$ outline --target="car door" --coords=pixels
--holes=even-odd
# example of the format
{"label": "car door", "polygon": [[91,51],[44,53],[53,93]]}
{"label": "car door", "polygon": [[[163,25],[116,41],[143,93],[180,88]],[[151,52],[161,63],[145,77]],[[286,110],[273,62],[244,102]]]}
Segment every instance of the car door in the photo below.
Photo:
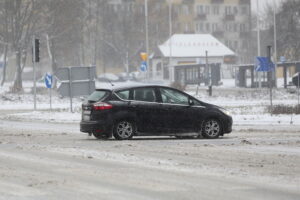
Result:
{"label": "car door", "polygon": [[161,110],[163,111],[162,115],[164,119],[165,124],[165,128],[172,132],[179,132],[194,131],[198,120],[201,116],[202,111],[203,107],[198,105],[194,105],[194,100],[188,95],[184,93],[174,89],[162,87],[158,89],[159,91],[161,99]]}
{"label": "car door", "polygon": [[136,121],[138,132],[143,133],[156,133],[160,131],[161,131],[162,121],[160,117],[159,110],[159,104],[157,101],[157,92],[155,87],[141,87],[137,88],[133,88],[132,90],[133,94],[131,103],[131,107],[133,107],[135,111],[136,115]]}

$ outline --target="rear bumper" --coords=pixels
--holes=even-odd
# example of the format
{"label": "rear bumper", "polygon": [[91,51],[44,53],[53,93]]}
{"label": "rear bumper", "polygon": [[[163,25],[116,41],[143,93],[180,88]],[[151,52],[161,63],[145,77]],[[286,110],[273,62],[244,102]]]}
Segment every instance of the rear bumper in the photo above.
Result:
{"label": "rear bumper", "polygon": [[81,121],[80,124],[80,130],[81,132],[90,133],[97,132],[110,133],[112,125],[111,124],[104,121]]}

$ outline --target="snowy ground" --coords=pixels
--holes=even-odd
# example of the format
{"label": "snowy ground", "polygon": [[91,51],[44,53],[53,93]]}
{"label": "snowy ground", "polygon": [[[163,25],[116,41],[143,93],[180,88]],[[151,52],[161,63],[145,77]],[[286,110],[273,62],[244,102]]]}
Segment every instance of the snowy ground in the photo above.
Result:
{"label": "snowy ground", "polygon": [[[299,116],[284,115],[272,116],[266,112],[269,101],[269,95],[267,90],[261,91],[250,89],[238,89],[231,86],[214,88],[212,98],[207,95],[206,88],[202,87],[196,96],[196,87],[188,87],[186,91],[204,101],[222,106],[230,110],[234,119],[234,129],[232,133],[216,140],[195,139],[183,140],[166,137],[142,137],[127,141],[109,140],[105,141],[97,140],[79,132],[80,110],[81,102],[80,98],[73,99],[74,113],[69,112],[69,99],[53,95],[53,111],[49,110],[49,99],[46,91],[40,91],[38,95],[37,111],[33,111],[33,96],[30,92],[31,83],[25,83],[25,93],[19,94],[8,94],[8,86],[0,89],[0,200],[39,199],[51,200],[58,199],[167,199],[228,199],[232,200],[247,199],[267,199],[274,200],[288,199],[295,200],[300,198],[300,120]],[[282,89],[277,89],[274,93],[274,104],[297,105],[297,95],[289,93]]]}
{"label": "snowy ground", "polygon": [[214,140],[197,139],[181,140],[165,137],[142,137],[127,141],[110,140],[106,141],[97,140],[79,132],[77,124],[48,123],[0,120],[0,200],[37,199],[53,200],[58,199],[143,199],[196,199],[214,199],[233,200],[246,199],[276,200],[288,199],[295,200],[300,198],[300,137],[298,133],[289,131],[279,126],[274,132],[260,131],[235,131],[222,139]]}

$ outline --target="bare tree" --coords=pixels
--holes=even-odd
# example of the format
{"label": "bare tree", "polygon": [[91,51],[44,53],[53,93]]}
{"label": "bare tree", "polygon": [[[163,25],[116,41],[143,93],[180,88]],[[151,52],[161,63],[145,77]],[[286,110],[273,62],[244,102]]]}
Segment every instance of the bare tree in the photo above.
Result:
{"label": "bare tree", "polygon": [[[278,55],[284,56],[290,60],[296,60],[300,59],[299,50],[300,52],[300,34],[299,36],[300,28],[300,0],[290,0],[288,1],[284,1],[281,6],[278,13],[276,13],[277,33],[277,41]],[[269,44],[274,40],[274,30],[273,17],[272,19],[273,13],[273,7],[268,5],[268,10],[267,15],[265,20],[269,22],[270,25],[267,33]]]}
{"label": "bare tree", "polygon": [[42,34],[45,36],[46,40],[47,51],[50,59],[51,64],[51,68],[53,72],[57,69],[59,65],[81,65],[80,60],[78,56],[82,34],[82,12],[84,5],[83,0],[44,0],[44,7],[45,13],[43,16],[43,29]]}
{"label": "bare tree", "polygon": [[8,6],[7,1],[3,1],[5,2],[0,2],[0,21],[5,22],[0,24],[0,45],[4,46],[3,47],[3,69],[2,73],[3,73],[1,82],[1,86],[3,86],[6,80],[6,76],[7,58],[9,44],[8,41],[8,23],[7,6]]}
{"label": "bare tree", "polygon": [[41,6],[42,2],[37,0],[5,0],[4,3],[5,14],[4,19],[6,19],[6,27],[4,32],[8,35],[7,42],[11,46],[11,51],[15,54],[16,64],[16,71],[15,75],[14,84],[12,90],[17,92],[22,90],[22,72],[26,62],[28,49],[29,48],[32,36],[40,18],[39,13]]}

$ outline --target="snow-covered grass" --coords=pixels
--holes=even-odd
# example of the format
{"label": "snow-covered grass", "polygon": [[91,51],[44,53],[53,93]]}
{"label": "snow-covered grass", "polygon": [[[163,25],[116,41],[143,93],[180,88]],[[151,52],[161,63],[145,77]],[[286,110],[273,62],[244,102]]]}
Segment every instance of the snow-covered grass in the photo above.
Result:
{"label": "snow-covered grass", "polygon": [[[225,108],[229,110],[233,117],[235,125],[258,125],[262,124],[267,125],[287,125],[289,124],[300,125],[300,115],[275,115],[271,116],[267,109],[270,104],[270,94],[268,89],[256,89],[236,88],[232,87],[232,80],[227,80],[228,86],[224,85],[220,87],[213,87],[213,96],[208,96],[207,87],[201,86],[198,91],[198,94],[196,95],[197,86],[189,86],[186,88],[186,92],[205,102],[215,104]],[[3,87],[0,88],[0,110],[4,112],[9,111],[0,117],[13,120],[29,120],[66,123],[78,123],[81,118],[81,106],[82,100],[79,98],[73,98],[73,112],[70,112],[70,98],[62,98],[55,92],[53,92],[52,101],[52,110],[50,110],[49,100],[49,96],[46,89],[42,89],[38,90],[37,101],[37,110],[33,111],[33,104],[32,83],[28,82],[24,82],[24,92],[17,94],[9,93],[9,84],[7,84]],[[281,88],[273,90],[273,105],[297,105],[297,94],[292,94]],[[110,83],[97,83],[97,87],[111,87]],[[115,85],[130,85],[133,83],[115,83]],[[39,87],[43,87],[41,84]]]}

